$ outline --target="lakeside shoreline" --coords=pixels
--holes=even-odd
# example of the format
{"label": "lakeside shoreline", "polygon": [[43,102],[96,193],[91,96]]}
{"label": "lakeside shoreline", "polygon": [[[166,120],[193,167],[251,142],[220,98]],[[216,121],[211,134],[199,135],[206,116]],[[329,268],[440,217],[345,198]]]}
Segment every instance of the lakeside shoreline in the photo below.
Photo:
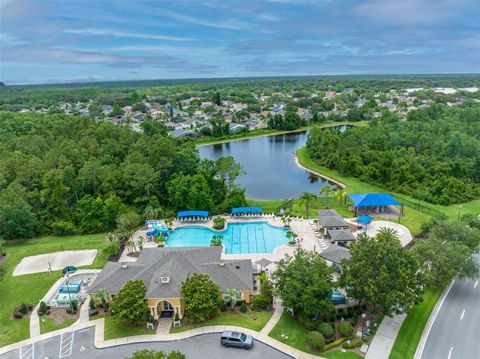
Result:
{"label": "lakeside shoreline", "polygon": [[300,168],[327,181],[328,182],[336,185],[340,187],[344,190],[348,189],[347,188],[347,185],[321,173],[310,169],[306,167],[301,164],[298,158],[297,153],[302,147],[296,149],[293,155],[296,165]]}
{"label": "lakeside shoreline", "polygon": [[356,122],[346,121],[341,122],[327,122],[322,124],[305,126],[291,131],[285,130],[272,130],[272,132],[261,133],[257,134],[250,135],[242,136],[235,138],[208,141],[201,143],[196,144],[197,147],[226,143],[230,142],[234,142],[256,138],[270,136],[287,134],[291,134],[303,132],[307,132],[313,128],[327,128],[331,127],[347,125],[352,126],[365,126],[369,121],[360,121]]}

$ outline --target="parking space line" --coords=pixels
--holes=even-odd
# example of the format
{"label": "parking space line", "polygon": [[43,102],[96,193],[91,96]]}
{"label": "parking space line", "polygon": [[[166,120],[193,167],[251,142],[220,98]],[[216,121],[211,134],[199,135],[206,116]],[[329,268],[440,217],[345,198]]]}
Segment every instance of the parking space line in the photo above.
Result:
{"label": "parking space line", "polygon": [[20,348],[19,352],[20,356],[20,359],[34,359],[34,343],[31,344],[27,346],[21,347]]}
{"label": "parking space line", "polygon": [[74,340],[74,333],[76,332],[70,332],[68,333],[63,333],[61,336],[59,350],[59,358],[70,356],[72,353],[73,344]]}

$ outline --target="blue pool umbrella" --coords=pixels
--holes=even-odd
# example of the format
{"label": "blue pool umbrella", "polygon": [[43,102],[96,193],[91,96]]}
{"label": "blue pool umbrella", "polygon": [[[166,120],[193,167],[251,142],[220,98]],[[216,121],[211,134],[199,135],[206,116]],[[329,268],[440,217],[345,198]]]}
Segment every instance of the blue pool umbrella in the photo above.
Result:
{"label": "blue pool umbrella", "polygon": [[358,222],[363,223],[368,225],[370,223],[374,220],[374,218],[368,215],[363,215],[357,218],[357,220]]}
{"label": "blue pool umbrella", "polygon": [[362,215],[355,220],[360,223],[364,223],[366,226],[365,230],[366,229],[368,228],[368,224],[372,222],[374,219],[374,218],[368,215]]}

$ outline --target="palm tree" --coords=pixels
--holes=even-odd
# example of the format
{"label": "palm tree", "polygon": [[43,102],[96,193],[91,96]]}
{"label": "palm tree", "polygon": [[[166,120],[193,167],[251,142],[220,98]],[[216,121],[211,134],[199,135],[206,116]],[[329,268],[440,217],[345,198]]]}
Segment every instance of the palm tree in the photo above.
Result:
{"label": "palm tree", "polygon": [[345,205],[346,203],[347,192],[343,189],[340,189],[335,192],[335,196],[339,201],[340,205],[342,204],[342,200],[345,199]]}
{"label": "palm tree", "polygon": [[292,231],[288,231],[286,234],[286,236],[288,240],[289,243],[293,243],[297,239],[298,235],[294,232]]}
{"label": "palm tree", "polygon": [[230,303],[230,307],[232,311],[233,311],[240,295],[239,291],[238,291],[235,289],[227,289],[224,293],[224,297],[225,303],[231,302]]}
{"label": "palm tree", "polygon": [[397,239],[398,241],[398,234],[396,230],[392,228],[388,227],[381,227],[378,231],[376,235],[378,237],[382,237],[386,239],[391,240]]}
{"label": "palm tree", "polygon": [[318,198],[316,194],[308,192],[303,192],[301,196],[300,197],[300,203],[305,203],[306,209],[306,215],[308,219],[309,217],[309,210],[311,202]]}
{"label": "palm tree", "polygon": [[324,195],[326,199],[326,206],[328,209],[328,198],[333,190],[331,185],[330,184],[326,184],[326,185],[320,188],[319,193],[320,195]]}

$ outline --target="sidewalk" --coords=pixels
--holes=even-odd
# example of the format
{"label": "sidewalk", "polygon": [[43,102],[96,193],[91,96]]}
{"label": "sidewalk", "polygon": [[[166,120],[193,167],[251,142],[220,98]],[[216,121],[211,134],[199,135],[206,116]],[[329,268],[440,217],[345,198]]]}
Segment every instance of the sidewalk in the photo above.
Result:
{"label": "sidewalk", "polygon": [[396,338],[406,316],[405,314],[403,314],[392,317],[385,316],[376,333],[370,346],[364,359],[388,359]]}

